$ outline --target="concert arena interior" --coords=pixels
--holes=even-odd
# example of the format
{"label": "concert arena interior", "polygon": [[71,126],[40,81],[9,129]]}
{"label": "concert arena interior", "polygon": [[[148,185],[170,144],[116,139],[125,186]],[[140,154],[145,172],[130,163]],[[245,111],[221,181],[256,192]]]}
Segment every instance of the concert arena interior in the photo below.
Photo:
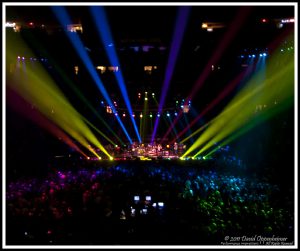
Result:
{"label": "concert arena interior", "polygon": [[296,79],[295,69],[297,46],[297,3],[280,3],[220,5],[195,3],[183,4],[135,3],[104,4],[78,3],[51,4],[5,3],[4,8],[3,34],[4,50],[3,171],[3,246],[8,247],[40,246],[48,248],[74,246],[101,247],[106,246],[123,247],[136,246],[147,247],[249,245],[278,245],[295,246],[297,242],[296,163]]}

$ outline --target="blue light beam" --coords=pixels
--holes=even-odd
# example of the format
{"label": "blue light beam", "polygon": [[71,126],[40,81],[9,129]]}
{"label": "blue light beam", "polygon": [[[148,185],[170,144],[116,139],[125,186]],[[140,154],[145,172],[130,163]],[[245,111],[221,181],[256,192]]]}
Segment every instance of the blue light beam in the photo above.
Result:
{"label": "blue light beam", "polygon": [[[186,25],[188,20],[188,16],[190,11],[190,7],[186,6],[179,8],[178,17],[177,17],[175,29],[173,35],[171,48],[168,60],[164,81],[159,103],[158,112],[161,113],[164,105],[167,93],[173,73],[175,66],[176,61],[181,44],[183,37]],[[151,138],[151,143],[153,143],[157,132],[160,117],[156,117],[154,128]]]}
{"label": "blue light beam", "polygon": [[[89,73],[95,82],[97,86],[101,92],[104,98],[109,105],[112,109],[114,114],[115,113],[116,113],[115,107],[112,102],[102,82],[97,73],[95,68],[92,63],[90,57],[89,57],[83,44],[79,37],[76,33],[66,31],[66,34],[75,49],[80,57]],[[52,9],[57,18],[63,27],[66,27],[67,25],[72,23],[72,22],[67,12],[63,6],[52,6]],[[132,145],[132,141],[124,125],[118,115],[116,118],[130,143]]]}
{"label": "blue light beam", "polygon": [[[108,56],[111,64],[115,66],[120,66],[117,54],[115,49],[113,45],[114,45],[112,36],[109,27],[104,7],[100,6],[91,6],[90,9],[98,30],[98,35],[99,35]],[[121,71],[121,67],[119,67],[119,71],[115,71],[114,73],[116,78],[124,100],[129,113],[129,114],[133,114],[132,109],[129,97],[127,91],[126,87]],[[141,144],[141,139],[135,120],[132,116],[130,116],[133,126],[139,141]]]}

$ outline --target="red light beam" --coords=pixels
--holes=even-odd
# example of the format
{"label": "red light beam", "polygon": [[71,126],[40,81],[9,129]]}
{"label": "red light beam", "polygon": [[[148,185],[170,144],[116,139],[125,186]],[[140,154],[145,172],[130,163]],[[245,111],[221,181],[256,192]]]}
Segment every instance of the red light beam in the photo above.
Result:
{"label": "red light beam", "polygon": [[85,157],[89,157],[74,143],[70,137],[44,116],[36,109],[35,108],[31,108],[29,103],[24,100],[24,99],[11,89],[7,89],[7,101],[12,108],[17,112],[28,119],[29,119],[35,123],[42,128],[46,130],[53,135],[68,145],[73,149],[81,154]]}
{"label": "red light beam", "polygon": [[[186,100],[184,105],[185,105],[189,104],[187,102],[193,98],[202,86],[209,75],[211,71],[211,65],[214,65],[220,58],[234,37],[242,26],[242,25],[250,13],[250,10],[253,8],[250,6],[244,6],[239,8],[239,10],[235,18],[230,25],[230,27],[220,41],[218,46],[214,53],[208,62],[206,66],[201,74],[196,81],[193,89]],[[162,142],[166,138],[171,131],[174,126],[182,115],[182,112],[180,112],[177,117],[173,122],[163,137]]]}

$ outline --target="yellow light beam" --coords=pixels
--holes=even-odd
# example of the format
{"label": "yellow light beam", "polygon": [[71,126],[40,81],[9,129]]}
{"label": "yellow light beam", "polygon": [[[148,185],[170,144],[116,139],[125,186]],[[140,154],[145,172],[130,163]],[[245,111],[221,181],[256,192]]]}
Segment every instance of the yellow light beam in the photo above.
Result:
{"label": "yellow light beam", "polygon": [[[276,99],[283,101],[293,96],[294,70],[294,55],[291,53],[284,56],[277,52],[270,60],[270,64],[257,74],[255,74],[251,80],[246,85],[217,117],[213,119],[213,121],[207,129],[183,155],[182,157],[184,157],[202,146],[208,141],[206,145],[193,156],[196,156],[203,152],[221,140],[228,136],[228,135],[247,123],[251,123],[251,119],[256,105],[270,103]],[[262,74],[266,75],[265,81],[262,81]]]}
{"label": "yellow light beam", "polygon": [[250,124],[248,124],[244,126],[237,132],[233,134],[232,134],[219,144],[218,143],[218,147],[215,148],[205,155],[207,157],[211,155],[219,149],[219,147],[225,146],[226,145],[245,133],[250,130],[257,125],[262,122],[281,112],[291,105],[291,100],[288,101],[290,102],[287,102],[283,103],[278,106],[272,107],[266,114],[265,112],[265,116],[259,116],[255,117],[254,121]]}
{"label": "yellow light beam", "polygon": [[[250,124],[254,122],[255,105],[257,101],[255,97],[258,91],[263,92],[268,92],[268,96],[263,97],[262,103],[269,105],[273,101],[280,96],[282,101],[283,97],[281,96],[286,96],[287,99],[289,95],[293,94],[287,90],[283,90],[280,86],[283,82],[287,88],[291,85],[287,84],[294,81],[287,81],[292,74],[294,69],[293,62],[291,62],[287,65],[280,71],[276,73],[270,82],[263,84],[263,88],[256,88],[251,94],[253,95],[247,95],[241,104],[233,111],[231,110],[228,114],[226,109],[226,116],[233,112],[234,116],[228,116],[225,118],[228,123],[226,127],[212,138],[194,157],[202,153],[214,145],[215,143],[220,141],[229,135],[237,130],[244,125]],[[265,107],[258,116],[265,116],[265,113],[270,112]],[[272,87],[272,90],[269,88]]]}
{"label": "yellow light beam", "polygon": [[[111,156],[96,138],[85,123],[81,120],[81,115],[75,110],[61,91],[55,84],[40,63],[36,62],[34,69],[27,66],[26,73],[15,72],[15,73],[11,80],[7,81],[7,85],[18,93],[29,102],[34,104],[43,114],[54,122],[95,155],[99,157],[97,153],[90,149],[86,140],[87,140],[96,146],[109,157]],[[14,41],[10,41],[10,45],[7,48],[6,53],[8,61],[13,62],[17,59],[14,57],[13,48]],[[18,45],[22,45],[24,51],[31,52],[23,42]]]}
{"label": "yellow light beam", "polygon": [[210,121],[204,125],[202,126],[187,137],[180,142],[181,144],[188,140],[189,139],[202,131],[207,127],[214,121],[212,120]]}
{"label": "yellow light beam", "polygon": [[113,145],[116,145],[116,143],[114,142],[102,132],[94,125],[88,120],[84,117],[82,115],[82,119],[88,124],[97,132],[102,136],[109,142]]}

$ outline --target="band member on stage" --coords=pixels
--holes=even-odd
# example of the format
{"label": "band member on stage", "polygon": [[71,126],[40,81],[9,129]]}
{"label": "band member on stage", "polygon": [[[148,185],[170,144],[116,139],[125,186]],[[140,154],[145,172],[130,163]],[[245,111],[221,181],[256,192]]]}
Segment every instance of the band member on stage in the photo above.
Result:
{"label": "band member on stage", "polygon": [[177,156],[178,150],[178,145],[176,141],[174,144],[174,152]]}
{"label": "band member on stage", "polygon": [[157,147],[158,153],[161,152],[162,148],[162,145],[160,144],[159,143]]}

